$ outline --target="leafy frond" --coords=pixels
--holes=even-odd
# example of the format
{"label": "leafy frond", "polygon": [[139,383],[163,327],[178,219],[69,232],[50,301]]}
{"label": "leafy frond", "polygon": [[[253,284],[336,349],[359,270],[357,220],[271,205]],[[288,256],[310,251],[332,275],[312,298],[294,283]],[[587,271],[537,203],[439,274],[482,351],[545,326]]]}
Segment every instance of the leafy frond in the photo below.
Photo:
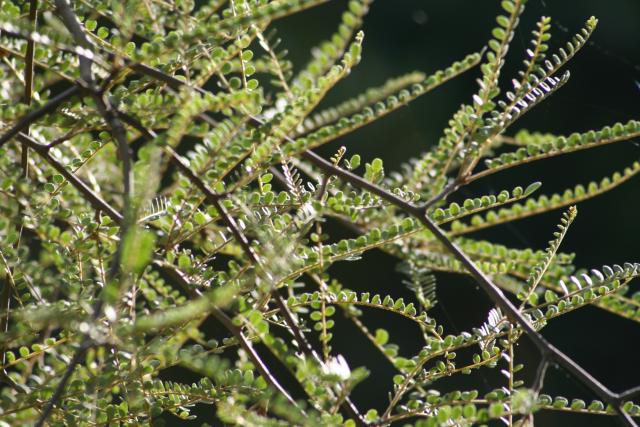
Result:
{"label": "leafy frond", "polygon": [[581,272],[559,281],[556,288],[557,292],[546,290],[544,296],[545,302],[536,305],[532,308],[525,311],[531,316],[531,320],[541,326],[548,320],[600,300],[604,301],[605,308],[611,294],[627,286],[629,282],[640,275],[640,264],[626,263],[623,265],[603,266],[601,270],[593,269],[588,272]]}
{"label": "leafy frond", "polygon": [[[436,271],[453,273],[468,274],[468,272],[463,264],[457,259],[448,255],[437,253],[417,253],[412,257],[424,267]],[[475,260],[476,265],[483,273],[492,275],[497,274],[505,274],[515,268],[514,262],[510,260],[493,261],[483,260]]]}
{"label": "leafy frond", "polygon": [[[509,47],[525,5],[526,0],[507,0],[500,3],[502,8],[508,15],[498,15],[497,20],[498,26],[492,29],[492,37],[487,44],[488,48],[485,61],[481,66],[482,78],[478,80],[480,90],[473,97],[473,106],[462,106],[452,121],[452,126],[448,131],[455,134],[453,141],[445,139],[441,145],[444,152],[442,156],[447,159],[440,174],[446,174],[452,159],[460,152],[464,162],[460,175],[465,175],[469,167],[467,162],[475,155],[477,150],[482,147],[484,141],[477,137],[478,132],[484,132],[483,116],[494,109],[495,105],[492,100],[500,93],[499,79]],[[475,161],[471,160],[471,165]]]}
{"label": "leafy frond", "polygon": [[414,72],[390,79],[381,86],[369,89],[364,93],[354,98],[348,100],[334,107],[331,107],[314,114],[302,124],[302,129],[298,129],[297,134],[302,134],[310,132],[322,126],[325,126],[342,118],[359,112],[367,106],[383,101],[391,96],[397,96],[400,91],[404,89],[409,88],[413,85],[422,83],[427,79],[423,72]]}
{"label": "leafy frond", "polygon": [[410,290],[414,292],[418,301],[424,310],[428,310],[437,304],[436,293],[436,278],[430,270],[420,267],[410,260],[409,260],[398,265],[398,270],[408,276],[410,280],[405,280],[404,282]]}
{"label": "leafy frond", "polygon": [[568,189],[562,194],[554,194],[550,196],[543,195],[536,198],[529,198],[525,204],[516,203],[508,208],[502,208],[497,211],[493,210],[488,212],[483,216],[477,215],[471,218],[470,223],[456,222],[452,223],[452,234],[457,235],[464,234],[546,212],[552,210],[575,204],[581,201],[597,196],[614,188],[636,175],[640,170],[640,163],[635,162],[629,167],[625,168],[622,173],[616,172],[610,177],[605,177],[599,182],[592,181],[586,186],[579,184],[572,189]]}
{"label": "leafy frond", "polygon": [[293,84],[294,89],[300,91],[307,90],[309,83],[314,81],[332,67],[339,58],[343,56],[350,40],[355,32],[361,27],[363,18],[367,13],[372,0],[350,0],[348,3],[348,10],[343,13],[341,22],[337,32],[332,35],[329,40],[321,42],[318,47],[312,49],[313,58],[294,79]]}
{"label": "leafy frond", "polygon": [[498,27],[492,29],[492,37],[487,44],[489,48],[486,54],[486,62],[481,66],[482,76],[479,93],[474,97],[474,103],[478,111],[482,112],[491,107],[489,103],[499,93],[498,82],[501,70],[504,64],[504,58],[507,53],[521,14],[523,13],[526,0],[506,0],[501,3],[503,9],[508,15],[499,15],[497,18]]}
{"label": "leafy frond", "polygon": [[[574,413],[608,415],[614,414],[613,408],[599,400],[592,400],[588,405],[583,399],[572,399],[570,400],[563,396],[559,396],[553,397],[546,394],[540,394],[537,399],[537,405],[541,410],[558,411],[564,411]],[[640,416],[640,406],[629,401],[623,404],[624,410],[632,416]]]}
{"label": "leafy frond", "polygon": [[264,67],[256,66],[256,72],[266,72],[274,74],[276,79],[272,80],[272,84],[281,87],[289,98],[293,96],[289,87],[288,82],[293,74],[291,62],[285,60],[287,53],[286,49],[280,52],[276,51],[282,39],[275,39],[275,30],[266,36],[261,32],[259,31],[257,36],[261,47],[269,54],[269,61],[265,63]]}
{"label": "leafy frond", "polygon": [[436,88],[447,81],[475,66],[479,61],[481,55],[471,54],[462,60],[453,64],[444,70],[439,71],[428,77],[421,83],[416,83],[411,86],[411,90],[403,89],[396,93],[387,97],[384,101],[377,102],[371,107],[365,107],[359,112],[348,117],[342,117],[333,124],[324,126],[291,142],[286,143],[283,147],[283,152],[287,155],[291,155],[320,146],[341,136],[351,132],[400,108],[416,98]]}
{"label": "leafy frond", "polygon": [[167,198],[162,196],[154,198],[144,210],[142,217],[138,219],[138,223],[142,223],[154,221],[167,214],[168,210],[167,208],[169,203]]}
{"label": "leafy frond", "polygon": [[459,219],[482,211],[491,209],[527,198],[540,188],[541,184],[539,181],[531,184],[525,189],[519,186],[515,187],[511,192],[504,190],[496,195],[481,196],[481,198],[467,199],[460,205],[453,201],[447,208],[436,208],[431,215],[434,220],[441,224],[459,220]]}
{"label": "leafy frond", "polygon": [[559,231],[554,232],[554,239],[549,242],[549,246],[546,251],[546,255],[540,264],[534,266],[527,281],[528,290],[524,293],[517,295],[523,303],[520,308],[526,303],[534,305],[537,299],[534,293],[538,285],[542,279],[554,258],[559,247],[567,232],[569,227],[574,220],[577,214],[577,208],[572,206],[562,215],[561,222],[558,226]]}
{"label": "leafy frond", "polygon": [[[359,295],[351,291],[342,291],[337,294],[330,292],[322,293],[317,291],[311,294],[304,293],[295,298],[292,297],[288,299],[287,303],[290,307],[295,308],[306,306],[314,306],[317,308],[322,301],[332,305],[350,305],[371,308],[388,311],[407,318],[431,330],[436,330],[436,325],[435,320],[429,317],[425,311],[418,311],[415,307],[413,303],[406,304],[402,298],[395,299],[389,295],[383,296],[376,294],[372,296],[368,293],[363,293]],[[311,315],[313,320],[320,320],[319,312],[317,315]]]}
{"label": "leafy frond", "polygon": [[587,42],[597,25],[598,21],[595,17],[590,17],[580,31],[580,32],[574,35],[571,41],[567,42],[565,48],[560,48],[557,53],[551,56],[551,60],[547,59],[544,62],[544,67],[539,67],[534,74],[530,74],[531,78],[528,83],[536,83],[540,80],[553,75],[573,57]]}
{"label": "leafy frond", "polygon": [[640,122],[631,119],[627,124],[617,123],[611,127],[607,126],[597,131],[590,131],[583,133],[574,133],[568,136],[555,136],[535,133],[531,134],[525,131],[519,132],[515,139],[516,143],[522,146],[515,151],[504,153],[500,156],[485,160],[487,169],[474,175],[475,179],[523,164],[560,155],[597,147],[613,143],[627,141],[640,136]]}
{"label": "leafy frond", "polygon": [[549,31],[551,27],[551,18],[544,16],[542,16],[536,24],[537,29],[532,32],[533,38],[530,43],[531,47],[526,50],[526,54],[528,58],[523,61],[526,68],[525,70],[520,72],[520,85],[524,91],[527,86],[523,86],[530,81],[531,77],[540,67],[540,62],[544,60],[549,47],[547,42],[551,39],[551,35]]}
{"label": "leafy frond", "polygon": [[492,114],[492,118],[487,120],[488,126],[503,129],[509,126],[530,110],[536,105],[543,101],[561,87],[568,81],[570,75],[568,71],[560,77],[548,76],[533,85],[530,90],[524,92],[522,96],[518,98],[513,92],[506,92],[505,95],[509,102],[502,101],[498,101],[497,104],[503,111],[499,113]]}
{"label": "leafy frond", "polygon": [[284,113],[278,114],[258,132],[267,134],[263,142],[256,146],[246,163],[247,167],[251,168],[261,164],[272,156],[274,147],[278,146],[281,140],[285,138],[320,101],[329,89],[349,73],[350,69],[360,61],[361,49],[364,35],[361,31],[350,46],[348,52],[344,55],[340,65],[333,66],[328,73],[318,80],[317,84],[304,91],[300,98],[296,100],[294,104],[287,107]]}
{"label": "leafy frond", "polygon": [[[547,251],[526,249],[517,249],[483,240],[480,241],[466,238],[456,238],[455,240],[465,252],[471,256],[481,259],[497,261],[507,259],[511,260],[514,264],[527,270],[533,269],[542,263],[547,259]],[[554,265],[563,266],[571,266],[576,254],[559,252],[555,256]]]}

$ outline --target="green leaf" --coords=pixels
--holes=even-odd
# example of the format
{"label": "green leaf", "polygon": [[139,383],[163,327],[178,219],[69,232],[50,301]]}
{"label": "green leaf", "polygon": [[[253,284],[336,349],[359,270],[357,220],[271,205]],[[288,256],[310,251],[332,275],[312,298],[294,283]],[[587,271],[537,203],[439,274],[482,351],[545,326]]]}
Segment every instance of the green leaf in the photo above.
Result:
{"label": "green leaf", "polygon": [[372,161],[371,165],[372,169],[374,172],[378,172],[382,171],[383,167],[383,163],[381,159],[377,158],[376,158]]}
{"label": "green leaf", "polygon": [[28,347],[23,346],[19,348],[19,353],[22,358],[25,358],[29,356],[30,352],[28,348]]}
{"label": "green leaf", "polygon": [[353,170],[357,169],[360,164],[361,160],[361,159],[360,155],[356,154],[352,156],[349,161],[350,168]]}
{"label": "green leaf", "polygon": [[542,185],[542,183],[538,181],[539,182],[535,182],[526,187],[526,188],[524,191],[524,195],[525,197],[528,196],[539,189]]}
{"label": "green leaf", "polygon": [[97,22],[94,20],[88,20],[85,22],[85,26],[88,31],[94,31],[97,27]]}
{"label": "green leaf", "polygon": [[373,409],[369,409],[365,415],[365,421],[372,423],[378,420],[379,418],[377,410]]}
{"label": "green leaf", "polygon": [[178,259],[178,264],[179,268],[184,270],[190,268],[191,266],[191,259],[188,255],[184,254],[181,254]]}
{"label": "green leaf", "polygon": [[377,329],[375,333],[375,340],[378,345],[383,346],[388,343],[389,336],[388,332],[386,330],[382,329]]}

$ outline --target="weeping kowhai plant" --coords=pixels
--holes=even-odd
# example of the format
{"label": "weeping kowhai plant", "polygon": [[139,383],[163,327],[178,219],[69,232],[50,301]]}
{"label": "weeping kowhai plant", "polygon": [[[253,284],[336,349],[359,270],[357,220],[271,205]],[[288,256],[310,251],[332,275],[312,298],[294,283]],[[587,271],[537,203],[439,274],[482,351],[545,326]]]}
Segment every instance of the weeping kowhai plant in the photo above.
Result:
{"label": "weeping kowhai plant", "polygon": [[[321,4],[327,0],[126,0],[5,0],[0,7],[0,103],[0,328],[0,422],[3,426],[50,425],[155,425],[189,419],[221,425],[467,426],[500,423],[510,426],[532,426],[540,411],[559,411],[617,418],[623,426],[636,426],[640,387],[615,393],[544,337],[544,326],[588,305],[639,322],[638,295],[629,287],[640,272],[640,264],[632,262],[601,266],[576,266],[574,254],[562,251],[562,242],[578,214],[577,205],[631,180],[640,170],[638,161],[586,184],[567,183],[566,191],[541,195],[540,182],[504,182],[501,191],[449,201],[468,184],[519,166],[640,137],[640,122],[632,121],[567,135],[510,130],[517,121],[569,81],[566,65],[585,45],[598,23],[593,17],[557,50],[550,47],[551,18],[541,17],[533,29],[518,74],[502,76],[506,57],[527,0],[504,0],[485,48],[440,69],[399,75],[327,109],[322,99],[358,65],[365,37],[361,27],[373,0],[348,0],[333,36],[312,48],[309,62],[298,68],[286,57],[285,44],[271,30],[274,21]],[[313,151],[396,111],[464,73],[478,75],[478,90],[453,114],[440,139],[397,171],[386,171],[381,158],[363,162],[355,147],[335,149],[330,157]],[[431,312],[446,278],[441,271],[469,276],[494,304],[482,323],[463,332],[436,321]],[[338,280],[331,265],[359,261],[368,251],[382,251],[396,258],[413,298],[384,295]],[[559,223],[546,248],[515,248],[474,237],[476,232],[552,210]],[[379,380],[374,366],[356,366],[348,353],[333,350],[333,338],[342,333],[338,321],[351,324],[396,371],[390,383]],[[387,329],[369,327],[363,313],[371,311],[384,315],[388,322],[410,322],[421,348],[415,355],[402,352]],[[547,395],[543,379],[552,364],[590,390],[592,401]],[[354,388],[374,385],[389,394],[386,406],[368,409],[351,396]],[[523,376],[516,343],[525,339],[540,353],[533,378]],[[487,389],[467,373],[494,369],[503,375]],[[198,379],[195,383],[167,380],[163,373],[179,368]],[[442,380],[456,376],[466,385],[453,391],[442,386]],[[213,405],[209,418],[196,416],[200,405]],[[350,230],[354,238],[339,238],[334,228]]]}

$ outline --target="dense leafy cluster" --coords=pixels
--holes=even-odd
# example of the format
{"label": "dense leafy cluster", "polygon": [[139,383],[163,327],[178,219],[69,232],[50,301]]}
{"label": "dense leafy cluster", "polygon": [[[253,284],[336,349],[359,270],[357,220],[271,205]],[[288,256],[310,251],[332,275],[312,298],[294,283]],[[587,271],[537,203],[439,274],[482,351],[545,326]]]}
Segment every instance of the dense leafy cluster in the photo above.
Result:
{"label": "dense leafy cluster", "polygon": [[[640,171],[638,161],[608,177],[552,195],[538,195],[541,183],[505,183],[503,191],[449,203],[446,197],[468,183],[519,165],[640,137],[639,121],[564,136],[522,131],[509,137],[508,128],[570,79],[563,67],[585,44],[598,23],[592,17],[565,46],[553,53],[549,47],[550,17],[539,19],[511,90],[501,90],[501,72],[526,0],[504,0],[485,52],[473,53],[438,71],[403,74],[333,107],[317,111],[324,96],[359,64],[364,35],[360,30],[372,0],[350,0],[335,33],[312,50],[310,62],[296,70],[269,24],[327,0],[133,1],[4,1],[0,7],[0,115],[0,353],[0,425],[157,425],[171,418],[192,419],[195,405],[214,404],[218,421],[234,425],[370,425],[467,426],[499,420],[510,426],[532,423],[536,411],[560,411],[617,416],[629,426],[640,413],[635,389],[621,395],[610,392],[548,342],[537,332],[563,314],[591,305],[640,322],[640,294],[629,291],[629,283],[640,274],[640,263],[582,268],[574,264],[574,255],[559,250],[577,214],[576,204],[620,185]],[[396,172],[386,171],[381,158],[365,162],[342,147],[328,160],[310,151],[379,119],[463,73],[476,69],[480,74],[478,91],[453,115],[437,144]],[[471,274],[496,303],[484,323],[468,331],[454,332],[429,314],[437,302],[437,271]],[[396,256],[415,299],[354,291],[331,275],[331,264],[357,260],[374,248]],[[560,208],[566,208],[546,250],[512,248],[475,238],[473,232]],[[357,367],[331,347],[338,314],[351,322],[396,369],[392,384],[381,384],[367,366]],[[362,316],[368,309],[413,322],[423,349],[411,355],[402,352],[385,329],[370,330]],[[543,394],[544,371],[549,362],[558,363],[594,392],[593,402]],[[441,393],[438,380],[482,369],[498,369],[505,380],[483,395],[472,381],[460,391]],[[524,382],[514,345],[527,335],[541,351],[542,361],[535,383]],[[387,389],[390,399],[386,408],[358,408],[350,392],[365,380]],[[162,373],[176,365],[201,378],[193,384],[162,380]],[[322,229],[329,218],[357,233],[357,237],[337,239]]]}

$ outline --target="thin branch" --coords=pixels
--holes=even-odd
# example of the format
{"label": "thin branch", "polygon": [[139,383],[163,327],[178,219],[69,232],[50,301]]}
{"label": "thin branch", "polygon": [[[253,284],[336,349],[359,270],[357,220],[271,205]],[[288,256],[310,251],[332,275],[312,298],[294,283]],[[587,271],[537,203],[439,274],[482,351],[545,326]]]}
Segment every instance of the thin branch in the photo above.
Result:
{"label": "thin branch", "polygon": [[441,192],[437,194],[421,206],[422,211],[426,215],[427,211],[440,201],[444,199],[455,191],[467,182],[464,178],[458,177],[451,181],[443,188]]}
{"label": "thin branch", "polygon": [[91,347],[87,340],[85,339],[75,353],[72,359],[68,364],[68,366],[63,376],[60,380],[52,396],[48,401],[41,414],[40,417],[34,426],[37,427],[42,427],[49,416],[55,405],[62,396],[66,384],[69,380],[76,366],[79,364],[87,349]]}
{"label": "thin branch", "polygon": [[[27,105],[31,105],[32,100],[34,72],[35,40],[31,39],[27,41],[27,46],[25,56],[25,75],[24,79],[25,85],[25,102]],[[37,27],[37,14],[38,0],[30,0],[29,7],[29,19],[33,31],[35,31]],[[21,161],[24,177],[28,177],[28,169],[29,151],[28,147],[23,146],[22,148]],[[26,132],[28,135],[29,131],[27,126]]]}
{"label": "thin branch", "polygon": [[0,137],[0,148],[7,142],[19,133],[24,131],[33,123],[48,114],[56,110],[60,104],[66,101],[77,94],[81,92],[81,86],[74,85],[50,99],[45,105],[29,112]]}
{"label": "thin branch", "polygon": [[112,220],[118,224],[123,223],[123,216],[118,212],[98,195],[91,190],[84,182],[53,157],[51,155],[49,151],[49,147],[41,144],[25,134],[20,133],[17,138],[19,142],[27,146],[37,153],[81,193],[84,197],[96,210],[101,211],[109,216]]}
{"label": "thin branch", "polygon": [[[126,132],[109,100],[104,97],[102,91],[95,86],[92,69],[93,61],[86,56],[78,55],[81,77],[88,87],[89,93],[96,103],[97,108],[109,127],[112,135],[117,142],[119,155],[122,162],[124,194],[124,215],[125,219],[123,235],[128,231],[128,223],[132,213],[130,207],[130,198],[133,191],[133,175],[131,165],[131,151],[126,136]],[[55,0],[56,8],[65,26],[79,45],[87,49],[92,49],[93,45],[87,37],[78,19],[67,0]]]}
{"label": "thin branch", "polygon": [[[56,9],[66,28],[72,36],[75,42],[85,49],[93,50],[93,45],[86,36],[71,6],[67,0],[55,0]],[[82,55],[78,55],[80,70],[80,74],[83,80],[88,84],[93,84],[93,78],[92,69],[93,61],[86,56]]]}
{"label": "thin branch", "polygon": [[536,394],[541,391],[544,384],[544,381],[549,364],[549,360],[547,357],[543,357],[539,364],[537,369],[536,374],[532,387]]}
{"label": "thin branch", "polygon": [[[284,388],[279,383],[275,377],[270,372],[268,368],[257,353],[249,341],[244,335],[241,329],[233,324],[230,318],[220,309],[216,307],[212,310],[213,316],[230,332],[234,335],[242,347],[247,353],[260,373],[266,381],[280,393],[295,407],[301,410],[297,404]],[[175,282],[193,298],[198,296],[197,293],[180,272],[161,263],[155,263],[161,268],[165,275]]]}
{"label": "thin branch", "polygon": [[[84,55],[78,55],[82,80],[78,82],[78,86],[84,86],[95,101],[97,108],[109,127],[112,135],[117,142],[118,150],[122,162],[123,182],[124,186],[123,205],[124,217],[119,229],[120,239],[114,255],[110,272],[110,280],[115,279],[120,270],[120,258],[122,254],[122,246],[129,229],[133,222],[133,209],[131,209],[131,198],[133,178],[130,149],[126,137],[126,132],[110,102],[103,97],[103,93],[95,86],[92,70],[93,61]],[[55,391],[37,422],[36,427],[42,426],[46,421],[51,411],[61,397],[65,387],[73,372],[87,348],[92,345],[92,339],[87,335],[83,340],[81,346],[76,352],[65,373],[59,382]],[[67,29],[79,45],[90,50],[92,46],[85,34],[76,16],[67,0],[55,0],[56,9]],[[103,299],[99,297],[93,308],[93,320],[97,319],[102,311]]]}
{"label": "thin branch", "polygon": [[636,386],[623,392],[619,394],[619,396],[621,403],[625,401],[632,400],[640,396],[640,386]]}

